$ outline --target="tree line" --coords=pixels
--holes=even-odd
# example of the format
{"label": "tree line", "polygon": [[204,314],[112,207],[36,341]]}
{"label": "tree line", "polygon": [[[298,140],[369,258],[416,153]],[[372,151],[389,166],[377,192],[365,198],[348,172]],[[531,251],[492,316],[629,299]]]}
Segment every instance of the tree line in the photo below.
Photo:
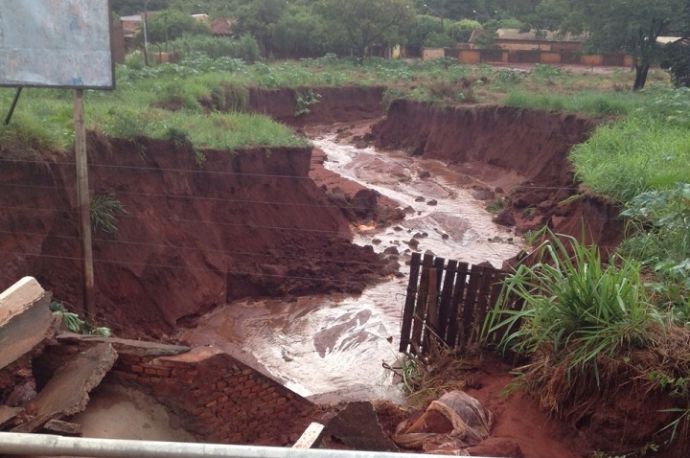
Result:
{"label": "tree line", "polygon": [[[468,40],[473,31],[482,30],[484,46],[491,46],[491,37],[499,27],[512,27],[524,30],[555,31],[588,34],[585,51],[600,52],[625,52],[634,57],[636,70],[635,89],[644,87],[650,66],[662,62],[677,71],[690,65],[690,54],[687,47],[672,46],[664,50],[657,42],[658,36],[670,34],[690,37],[690,0],[373,0],[112,0],[114,12],[121,15],[147,10],[167,10],[152,20],[152,39],[160,41],[174,39],[185,33],[204,33],[188,19],[190,13],[207,13],[213,17],[228,17],[233,19],[233,32],[239,36],[252,35],[265,55],[279,57],[314,57],[332,53],[343,56],[365,57],[374,49],[402,45],[415,49],[423,47],[448,47]],[[681,83],[685,81],[681,75],[675,79]]]}

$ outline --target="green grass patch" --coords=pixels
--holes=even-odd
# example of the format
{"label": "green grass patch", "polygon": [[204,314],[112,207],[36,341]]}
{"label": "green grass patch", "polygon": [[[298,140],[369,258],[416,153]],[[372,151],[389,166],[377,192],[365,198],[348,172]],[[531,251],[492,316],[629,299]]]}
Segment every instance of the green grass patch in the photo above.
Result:
{"label": "green grass patch", "polygon": [[599,127],[588,141],[574,148],[571,157],[578,177],[591,190],[626,204],[638,194],[649,191],[671,189],[679,183],[690,183],[690,90],[677,90],[662,93],[645,95],[646,101],[625,118]]}
{"label": "green grass patch", "polygon": [[509,93],[502,103],[506,105],[524,108],[550,110],[599,116],[615,116],[626,115],[638,108],[644,103],[644,95],[629,93],[624,94],[603,92],[583,92],[575,94],[551,94],[545,93],[537,94],[521,90],[517,90]]}

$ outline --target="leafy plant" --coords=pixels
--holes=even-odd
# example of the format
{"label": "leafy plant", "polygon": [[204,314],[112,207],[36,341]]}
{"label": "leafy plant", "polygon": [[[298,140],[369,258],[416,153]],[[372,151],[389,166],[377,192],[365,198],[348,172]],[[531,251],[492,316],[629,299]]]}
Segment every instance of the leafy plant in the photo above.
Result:
{"label": "leafy plant", "polygon": [[321,95],[317,93],[312,90],[308,90],[307,92],[296,92],[295,97],[295,104],[294,117],[300,117],[307,114],[311,112],[311,107],[319,103],[321,99]]}
{"label": "leafy plant", "polygon": [[92,198],[90,212],[92,225],[95,231],[101,231],[112,234],[117,232],[117,214],[127,214],[120,201],[109,195],[97,194]]}
{"label": "leafy plant", "polygon": [[488,212],[496,214],[502,212],[505,208],[505,203],[503,199],[502,198],[498,198],[493,201],[487,206],[487,210]]}
{"label": "leafy plant", "polygon": [[68,311],[62,303],[58,302],[54,302],[50,304],[50,309],[53,314],[61,318],[65,327],[71,332],[81,334],[96,335],[104,337],[109,337],[112,335],[112,331],[108,328],[104,327],[95,327],[83,320],[76,314]]}
{"label": "leafy plant", "polygon": [[[601,354],[612,357],[624,351],[648,343],[650,326],[661,323],[661,318],[648,301],[640,276],[639,263],[620,258],[607,265],[603,265],[598,248],[585,246],[572,237],[549,234],[548,239],[535,251],[536,261],[533,265],[521,265],[506,281],[497,305],[488,316],[482,333],[486,337],[495,332],[504,332],[498,347],[529,355],[545,350],[557,361],[565,361],[570,369],[590,367],[597,373],[597,359]],[[522,302],[522,307],[515,311],[511,306],[516,300]]]}

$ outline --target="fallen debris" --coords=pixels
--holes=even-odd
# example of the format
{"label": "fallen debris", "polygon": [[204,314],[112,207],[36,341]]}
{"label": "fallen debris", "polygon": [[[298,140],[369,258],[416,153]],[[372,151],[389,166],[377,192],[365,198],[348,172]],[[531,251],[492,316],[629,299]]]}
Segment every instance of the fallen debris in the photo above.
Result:
{"label": "fallen debris", "polygon": [[318,442],[321,437],[324,430],[325,426],[319,423],[314,422],[310,424],[306,431],[302,435],[298,441],[294,444],[292,448],[303,449],[311,449]]}
{"label": "fallen debris", "polygon": [[117,360],[117,354],[112,345],[108,344],[99,344],[77,355],[59,369],[53,377],[33,401],[35,408],[35,414],[26,416],[26,421],[13,429],[12,432],[34,432],[51,420],[76,414],[85,410],[89,400],[89,393],[98,386]]}
{"label": "fallen debris", "polygon": [[348,405],[329,422],[324,433],[324,444],[329,448],[333,448],[339,445],[348,449],[367,451],[399,451],[396,445],[383,430],[373,406],[370,402],[355,402]]}
{"label": "fallen debris", "polygon": [[43,429],[49,432],[58,434],[62,435],[73,436],[80,436],[82,432],[81,425],[74,423],[54,419],[49,421],[44,425]]}
{"label": "fallen debris", "polygon": [[55,319],[49,309],[51,294],[45,291],[36,280],[30,277],[26,277],[0,295],[0,349],[0,369],[3,369],[31,351],[46,339],[54,334],[53,327]]}
{"label": "fallen debris", "polygon": [[493,420],[491,413],[484,409],[478,400],[461,391],[453,391],[432,402],[427,409],[420,417],[407,420],[399,425],[393,439],[397,445],[405,449],[422,450],[428,453],[441,454],[467,454],[469,447],[476,446],[489,437]]}

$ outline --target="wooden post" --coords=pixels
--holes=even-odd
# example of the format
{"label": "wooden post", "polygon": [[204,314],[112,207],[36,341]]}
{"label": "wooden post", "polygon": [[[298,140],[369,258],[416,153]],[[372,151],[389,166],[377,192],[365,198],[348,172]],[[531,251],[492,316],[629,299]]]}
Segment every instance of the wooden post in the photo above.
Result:
{"label": "wooden post", "polygon": [[84,310],[86,318],[91,322],[95,321],[96,315],[95,296],[94,292],[95,288],[90,210],[90,196],[88,174],[88,166],[85,123],[84,116],[83,89],[75,89],[74,96],[75,151],[76,162],[77,195],[79,211],[82,246],[84,286]]}

